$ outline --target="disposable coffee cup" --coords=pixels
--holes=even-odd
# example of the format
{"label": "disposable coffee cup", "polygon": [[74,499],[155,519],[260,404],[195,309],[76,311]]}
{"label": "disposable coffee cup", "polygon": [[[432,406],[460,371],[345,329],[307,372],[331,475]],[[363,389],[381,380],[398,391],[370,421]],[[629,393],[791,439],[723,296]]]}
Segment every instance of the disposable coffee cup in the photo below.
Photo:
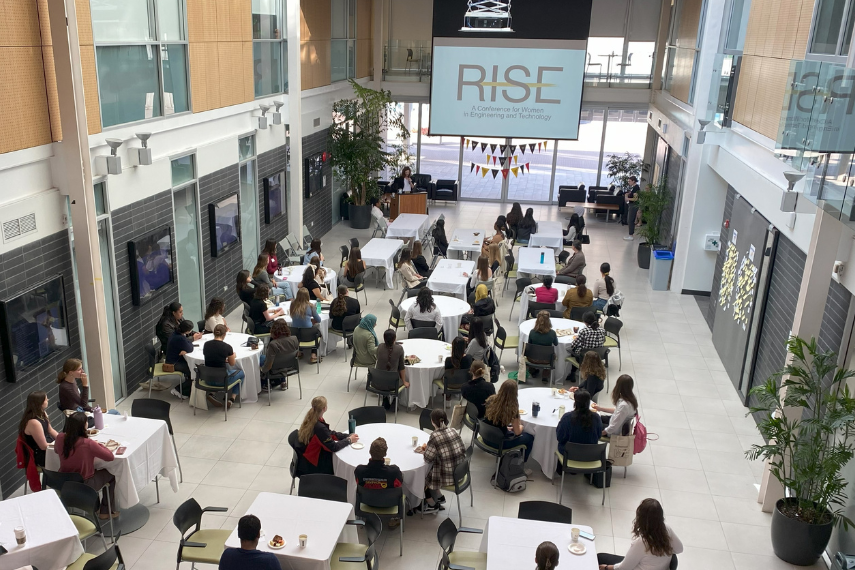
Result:
{"label": "disposable coffee cup", "polygon": [[571,539],[573,543],[577,543],[579,542],[580,530],[579,528],[575,527],[571,528]]}
{"label": "disposable coffee cup", "polygon": [[565,413],[565,407],[564,405],[560,405],[558,411],[559,417],[563,417],[563,416]]}
{"label": "disposable coffee cup", "polygon": [[418,443],[418,436],[413,436],[412,439],[412,445],[414,448],[417,447]]}
{"label": "disposable coffee cup", "polygon": [[26,542],[26,534],[25,530],[23,526],[18,526],[14,528],[15,539],[18,545],[24,545]]}
{"label": "disposable coffee cup", "polygon": [[391,461],[389,457],[385,457],[387,458],[384,458],[384,464],[388,466],[389,465],[391,464]]}
{"label": "disposable coffee cup", "polygon": [[444,360],[443,359],[442,355],[438,355],[438,357],[436,358],[438,358],[437,362],[440,363]]}
{"label": "disposable coffee cup", "polygon": [[305,534],[301,534],[298,538],[300,548],[305,548],[307,545],[307,535]]}
{"label": "disposable coffee cup", "polygon": [[458,268],[461,268],[462,267],[462,263],[460,262],[458,262],[457,265]]}

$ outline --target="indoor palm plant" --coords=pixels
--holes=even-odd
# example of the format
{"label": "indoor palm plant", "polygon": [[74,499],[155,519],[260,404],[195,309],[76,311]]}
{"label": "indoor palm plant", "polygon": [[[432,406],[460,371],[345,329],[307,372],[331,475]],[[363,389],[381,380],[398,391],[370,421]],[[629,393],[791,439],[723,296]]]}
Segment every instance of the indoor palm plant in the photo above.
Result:
{"label": "indoor palm plant", "polygon": [[[671,204],[671,194],[667,187],[667,177],[663,176],[657,184],[649,184],[646,189],[638,194],[638,207],[641,214],[643,224],[636,232],[645,240],[639,243],[637,258],[639,267],[647,269],[650,264],[651,249],[655,249],[660,243],[662,217],[664,213]],[[628,220],[628,223],[635,223],[635,220]]]}
{"label": "indoor palm plant", "polygon": [[809,342],[794,336],[787,343],[792,362],[764,383],[750,390],[757,403],[749,409],[762,415],[757,426],[766,443],[753,445],[746,455],[750,460],[763,459],[769,462],[771,475],[784,487],[785,497],[777,502],[773,515],[771,528],[773,548],[778,557],[791,564],[813,565],[827,546],[834,525],[842,525],[844,530],[854,523],[843,513],[847,502],[846,488],[849,482],[839,474],[841,470],[853,457],[855,429],[855,401],[846,382],[855,372],[837,366],[837,355],[832,351],[820,351],[814,338]]}
{"label": "indoor palm plant", "polygon": [[606,167],[609,176],[617,187],[625,191],[630,188],[629,179],[630,176],[636,176],[639,180],[644,164],[641,158],[636,155],[627,152],[623,155],[619,155],[613,154],[608,156]]}
{"label": "indoor palm plant", "polygon": [[333,105],[333,122],[330,128],[328,145],[332,167],[340,178],[345,181],[353,203],[348,209],[352,228],[368,228],[370,223],[370,199],[378,194],[376,173],[397,164],[398,156],[385,150],[387,137],[405,141],[409,138],[409,133],[405,126],[403,114],[398,111],[392,101],[390,92],[363,87],[351,79],[350,84],[354,92],[354,98],[336,101]]}

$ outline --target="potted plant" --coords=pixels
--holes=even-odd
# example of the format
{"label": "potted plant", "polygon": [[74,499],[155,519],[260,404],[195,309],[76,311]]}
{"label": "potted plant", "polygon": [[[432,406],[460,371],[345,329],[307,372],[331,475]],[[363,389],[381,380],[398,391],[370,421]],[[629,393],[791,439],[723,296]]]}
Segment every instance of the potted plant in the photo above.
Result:
{"label": "potted plant", "polygon": [[623,155],[609,155],[606,166],[609,176],[617,187],[625,192],[630,188],[629,179],[630,176],[635,176],[640,179],[641,174],[644,164],[641,158],[628,152]]}
{"label": "potted plant", "polygon": [[[639,267],[643,269],[649,269],[650,264],[651,250],[662,246],[659,242],[661,235],[661,219],[664,212],[671,205],[671,195],[667,187],[667,177],[663,177],[657,184],[648,184],[647,188],[638,194],[638,208],[641,213],[642,226],[636,231],[644,241],[640,242],[638,247],[637,260]],[[635,223],[635,220],[628,220],[628,223]]]}
{"label": "potted plant", "polygon": [[354,98],[336,101],[333,105],[333,123],[329,130],[328,148],[331,156],[331,166],[347,186],[352,202],[347,209],[352,227],[358,229],[368,228],[370,224],[370,199],[379,195],[376,173],[396,164],[398,157],[393,153],[385,152],[386,136],[404,141],[410,136],[404,124],[404,118],[394,105],[389,91],[379,91],[363,87],[351,79],[350,84],[354,92]]}
{"label": "potted plant", "polygon": [[771,475],[784,487],[785,497],[776,503],[771,522],[772,543],[775,554],[784,561],[797,565],[812,565],[819,559],[828,543],[834,525],[841,525],[845,531],[853,522],[843,513],[847,503],[846,488],[849,482],[840,476],[841,469],[853,458],[855,430],[855,401],[846,382],[855,372],[837,367],[837,356],[833,351],[821,352],[814,337],[809,342],[797,337],[790,337],[787,346],[794,359],[785,368],[751,391],[757,403],[750,408],[751,413],[763,413],[757,428],[767,443],[753,445],[746,455],[750,460],[763,459],[769,462]]}

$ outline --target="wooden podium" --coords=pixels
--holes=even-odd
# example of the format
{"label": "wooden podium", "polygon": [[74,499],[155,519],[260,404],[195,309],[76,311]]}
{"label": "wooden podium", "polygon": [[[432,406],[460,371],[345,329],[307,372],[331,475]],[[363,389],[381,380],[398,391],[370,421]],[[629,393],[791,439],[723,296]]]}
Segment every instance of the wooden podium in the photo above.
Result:
{"label": "wooden podium", "polygon": [[393,220],[401,214],[409,213],[414,214],[427,214],[427,193],[411,193],[409,194],[393,194],[390,206],[390,219]]}

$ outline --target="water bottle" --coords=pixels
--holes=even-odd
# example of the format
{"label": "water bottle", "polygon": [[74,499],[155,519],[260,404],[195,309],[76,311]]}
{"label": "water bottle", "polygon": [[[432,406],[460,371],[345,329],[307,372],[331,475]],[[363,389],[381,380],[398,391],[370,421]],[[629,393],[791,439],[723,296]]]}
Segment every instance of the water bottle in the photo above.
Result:
{"label": "water bottle", "polygon": [[280,295],[276,295],[275,298],[275,306],[278,307],[280,306]]}
{"label": "water bottle", "polygon": [[94,422],[95,428],[99,430],[104,430],[104,423],[103,414],[101,408],[96,406],[93,410]]}
{"label": "water bottle", "polygon": [[348,420],[348,426],[349,434],[354,434],[356,430],[356,421],[354,417],[350,416]]}
{"label": "water bottle", "polygon": [[544,262],[544,252],[541,252],[540,257],[540,264],[543,264]]}
{"label": "water bottle", "polygon": [[321,302],[322,301],[318,300],[316,302],[316,309],[319,316],[321,312]]}

